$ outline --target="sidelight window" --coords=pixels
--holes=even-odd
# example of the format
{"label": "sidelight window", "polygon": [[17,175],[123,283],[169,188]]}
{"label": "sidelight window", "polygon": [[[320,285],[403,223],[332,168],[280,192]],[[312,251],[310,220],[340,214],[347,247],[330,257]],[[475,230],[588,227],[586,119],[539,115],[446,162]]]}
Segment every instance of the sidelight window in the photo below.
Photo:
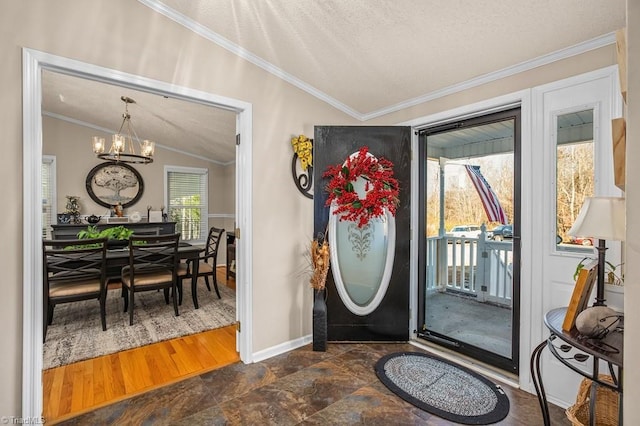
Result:
{"label": "sidelight window", "polygon": [[593,246],[593,239],[588,236],[570,236],[566,233],[573,225],[579,213],[585,199],[594,195],[595,177],[594,146],[594,113],[592,109],[565,113],[557,116],[556,136],[556,242],[558,250],[569,251],[580,251]]}

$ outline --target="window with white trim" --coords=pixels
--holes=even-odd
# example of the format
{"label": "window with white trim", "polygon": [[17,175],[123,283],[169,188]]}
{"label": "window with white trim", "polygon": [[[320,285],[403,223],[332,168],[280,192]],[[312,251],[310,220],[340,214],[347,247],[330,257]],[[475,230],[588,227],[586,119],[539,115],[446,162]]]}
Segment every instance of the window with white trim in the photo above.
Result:
{"label": "window with white trim", "polygon": [[589,236],[569,236],[567,233],[574,223],[586,198],[595,196],[596,166],[595,161],[594,118],[597,123],[597,110],[593,108],[582,110],[581,106],[577,111],[565,111],[555,117],[556,125],[556,183],[554,187],[556,191],[556,246],[558,251],[573,251],[591,253],[595,240]]}
{"label": "window with white trim", "polygon": [[168,217],[170,221],[176,221],[176,232],[181,233],[181,240],[192,242],[205,242],[208,231],[208,170],[203,168],[193,168],[170,166],[165,166],[165,193]]}
{"label": "window with white trim", "polygon": [[56,223],[56,160],[55,156],[49,156],[43,155],[42,160],[41,172],[42,178],[42,234],[43,238],[51,239],[52,234],[52,224]]}

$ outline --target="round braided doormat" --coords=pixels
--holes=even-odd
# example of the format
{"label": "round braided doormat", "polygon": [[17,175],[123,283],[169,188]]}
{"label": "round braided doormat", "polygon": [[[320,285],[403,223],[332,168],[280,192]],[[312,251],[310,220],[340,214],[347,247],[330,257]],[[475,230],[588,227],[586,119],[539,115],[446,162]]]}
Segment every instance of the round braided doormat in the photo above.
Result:
{"label": "round braided doormat", "polygon": [[418,352],[400,352],[384,356],[376,363],[375,370],[378,377],[390,390],[406,401],[425,411],[454,422],[465,424],[484,425],[498,422],[506,417],[509,411],[509,401],[502,388],[484,377],[466,368],[456,365],[438,357]]}

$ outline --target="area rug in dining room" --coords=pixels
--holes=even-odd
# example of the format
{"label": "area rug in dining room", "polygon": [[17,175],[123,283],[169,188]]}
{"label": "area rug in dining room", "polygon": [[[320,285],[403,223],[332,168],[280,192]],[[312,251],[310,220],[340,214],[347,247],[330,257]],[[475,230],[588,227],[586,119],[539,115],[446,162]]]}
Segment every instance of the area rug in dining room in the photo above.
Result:
{"label": "area rug in dining room", "polygon": [[375,370],[378,377],[389,389],[401,398],[423,410],[453,422],[465,424],[485,425],[498,422],[506,417],[509,411],[509,400],[502,388],[484,377],[464,367],[459,366],[441,358],[420,352],[399,352],[384,356],[376,363]]}
{"label": "area rug in dining room", "polygon": [[222,284],[218,285],[222,298],[218,299],[214,291],[209,292],[201,279],[198,289],[199,309],[194,309],[190,286],[185,282],[182,306],[179,306],[179,317],[175,316],[171,299],[169,305],[165,304],[163,292],[152,291],[135,293],[134,325],[129,326],[129,314],[124,312],[120,289],[108,291],[106,307],[107,330],[102,332],[99,304],[97,300],[60,304],[55,307],[53,322],[48,328],[43,354],[43,368],[48,369],[149,344],[226,326],[235,323],[236,292]]}

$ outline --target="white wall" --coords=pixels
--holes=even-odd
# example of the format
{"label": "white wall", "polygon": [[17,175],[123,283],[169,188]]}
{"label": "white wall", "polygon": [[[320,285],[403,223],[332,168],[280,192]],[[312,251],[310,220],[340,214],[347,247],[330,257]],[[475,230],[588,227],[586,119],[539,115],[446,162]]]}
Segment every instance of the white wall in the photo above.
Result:
{"label": "white wall", "polygon": [[637,219],[640,215],[640,187],[636,186],[640,179],[640,167],[636,167],[640,162],[640,2],[633,0],[627,0],[627,31],[628,89],[627,98],[626,173],[627,243],[625,279],[625,319],[624,358],[625,362],[624,379],[624,425],[636,425],[640,423],[640,369],[636,358],[640,352],[640,310],[638,306],[640,299],[640,243],[637,237],[640,233],[640,223]]}

